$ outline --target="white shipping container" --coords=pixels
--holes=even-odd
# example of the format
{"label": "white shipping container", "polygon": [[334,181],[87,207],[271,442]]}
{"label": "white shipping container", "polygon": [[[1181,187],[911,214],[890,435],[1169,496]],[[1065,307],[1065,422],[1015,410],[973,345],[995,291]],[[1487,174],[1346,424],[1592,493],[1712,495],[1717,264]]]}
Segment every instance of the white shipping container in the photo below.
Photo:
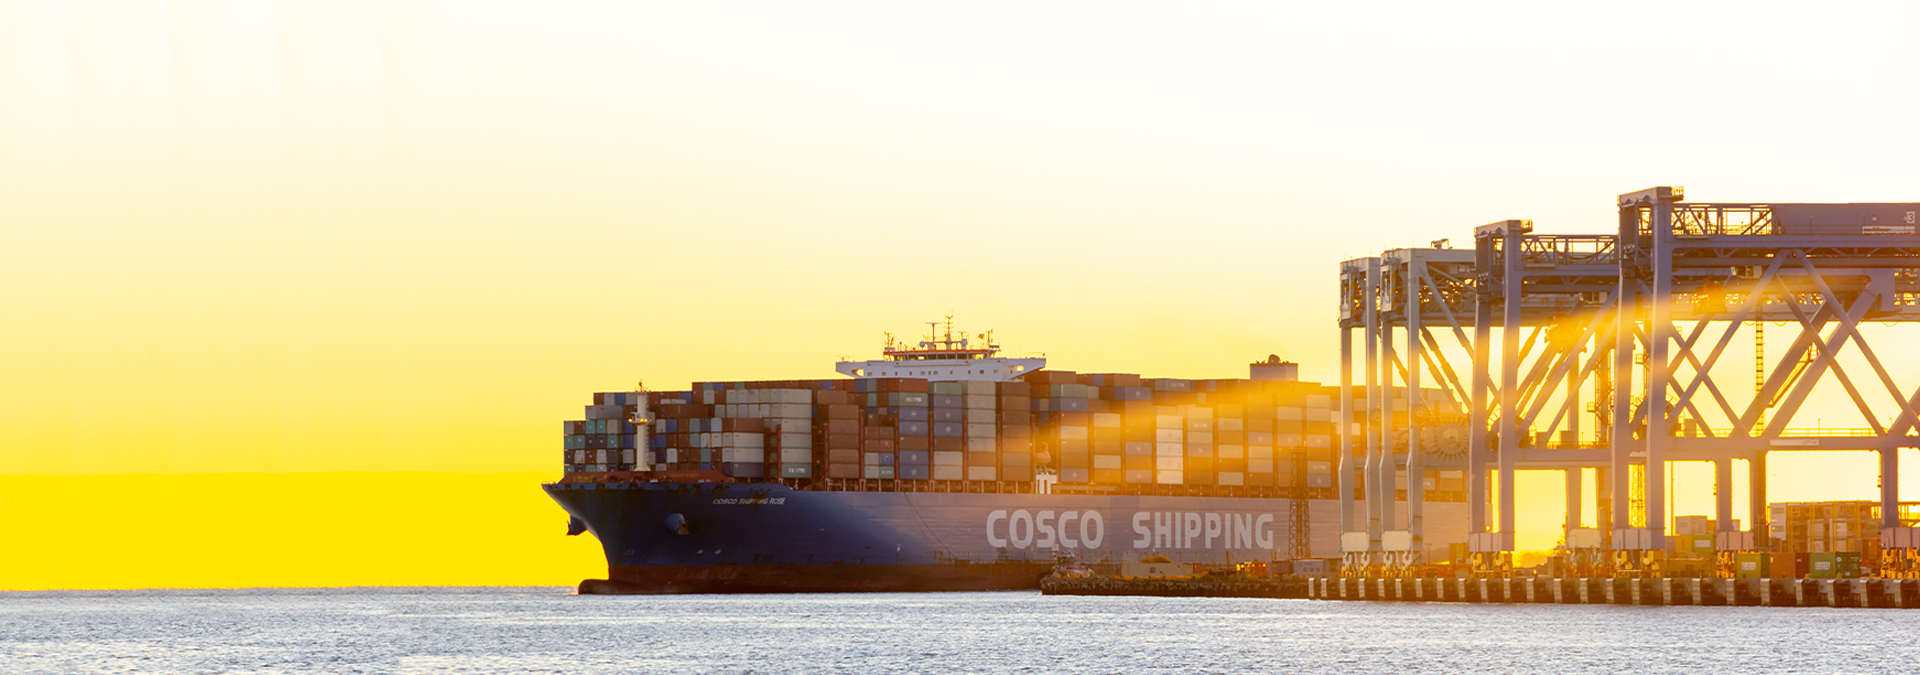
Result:
{"label": "white shipping container", "polygon": [[944,465],[959,466],[964,463],[964,452],[956,451],[936,451],[931,453],[932,457],[932,463],[935,465]]}
{"label": "white shipping container", "polygon": [[768,417],[784,419],[812,419],[812,406],[807,404],[780,403],[769,405]]}
{"label": "white shipping container", "polygon": [[1274,460],[1270,459],[1250,459],[1248,462],[1248,470],[1252,473],[1274,473]]}
{"label": "white shipping container", "polygon": [[1163,471],[1178,471],[1184,469],[1184,458],[1180,457],[1163,457],[1156,457],[1156,469]]}
{"label": "white shipping container", "polygon": [[764,434],[752,432],[728,432],[724,441],[725,447],[748,448],[760,449],[764,447]]}
{"label": "white shipping container", "polygon": [[1214,408],[1191,405],[1181,406],[1183,416],[1189,420],[1196,419],[1206,419],[1211,420],[1214,416]]}
{"label": "white shipping container", "polygon": [[1092,426],[1100,428],[1119,428],[1121,425],[1121,415],[1114,413],[1095,413],[1091,415],[1092,419]]}
{"label": "white shipping container", "polygon": [[996,395],[996,383],[985,381],[964,381],[963,386],[964,394],[968,396],[984,396],[990,398]]}
{"label": "white shipping container", "polygon": [[1303,445],[1304,441],[1302,434],[1284,433],[1275,433],[1275,446],[1284,448],[1299,447]]}
{"label": "white shipping container", "polygon": [[1305,445],[1309,448],[1330,448],[1332,445],[1332,439],[1331,435],[1315,434],[1305,436]]}
{"label": "white shipping container", "polygon": [[1332,470],[1332,463],[1329,461],[1307,461],[1307,472],[1315,474],[1330,474]]}
{"label": "white shipping container", "polygon": [[1215,421],[1216,430],[1221,431],[1244,431],[1244,420],[1239,418],[1220,418]]}
{"label": "white shipping container", "polygon": [[1188,433],[1203,432],[1210,433],[1214,428],[1212,419],[1189,419],[1186,428]]}
{"label": "white shipping container", "polygon": [[716,391],[712,390],[703,390],[701,393],[701,401],[703,405],[712,405],[716,404]]}
{"label": "white shipping container", "polygon": [[1325,408],[1306,408],[1305,413],[1306,421],[1321,422],[1327,422],[1331,421],[1331,411]]}
{"label": "white shipping container", "polygon": [[1274,456],[1274,448],[1271,446],[1257,446],[1248,446],[1248,457],[1251,459],[1272,459]]}
{"label": "white shipping container", "polygon": [[935,464],[931,470],[931,478],[934,480],[963,480],[965,475],[965,468],[957,465],[941,465]]}
{"label": "white shipping container", "polygon": [[891,479],[895,477],[895,468],[891,465],[863,465],[862,474],[864,478],[871,479]]}
{"label": "white shipping container", "polygon": [[965,428],[965,436],[971,439],[983,439],[990,441],[996,437],[996,425],[989,423],[987,424],[967,424]]}
{"label": "white shipping container", "polygon": [[1244,447],[1240,445],[1230,444],[1224,444],[1217,446],[1216,456],[1223,459],[1239,459],[1244,457]]}
{"label": "white shipping container", "polygon": [[763,391],[767,393],[769,397],[766,403],[779,404],[798,404],[807,405],[813,402],[813,391],[804,389],[772,389]]}
{"label": "white shipping container", "polygon": [[1162,484],[1176,485],[1183,484],[1184,472],[1176,470],[1163,470],[1155,472],[1155,483]]}
{"label": "white shipping container", "polygon": [[1097,469],[1123,469],[1123,464],[1122,456],[1116,455],[1092,455],[1092,468]]}
{"label": "white shipping container", "polygon": [[1058,436],[1059,440],[1088,440],[1088,428],[1083,426],[1062,426],[1057,428]]}
{"label": "white shipping container", "polygon": [[1175,415],[1163,415],[1156,415],[1156,428],[1164,430],[1168,429],[1177,430],[1184,428],[1185,421],[1182,417]]}
{"label": "white shipping container", "polygon": [[890,453],[864,453],[863,457],[864,459],[863,463],[867,465],[876,465],[885,464],[891,466],[894,461]]}
{"label": "white shipping container", "polygon": [[1216,479],[1218,484],[1224,486],[1245,486],[1244,474],[1240,472],[1219,472]]}
{"label": "white shipping container", "polygon": [[990,466],[969,466],[966,470],[968,480],[977,481],[993,481],[997,480],[997,474],[996,467]]}
{"label": "white shipping container", "polygon": [[621,462],[625,464],[636,464],[636,458],[637,450],[632,448],[627,448],[622,450],[621,457]]}
{"label": "white shipping container", "polygon": [[998,449],[996,439],[988,437],[970,437],[966,439],[966,446],[967,452],[994,452]]}
{"label": "white shipping container", "polygon": [[1184,445],[1180,443],[1155,443],[1155,455],[1161,457],[1180,457],[1184,456]]}
{"label": "white shipping container", "polygon": [[669,448],[664,451],[666,456],[665,461],[668,463],[676,463],[680,461],[679,457],[681,453],[679,448]]}
{"label": "white shipping container", "polygon": [[782,449],[799,449],[804,450],[812,448],[810,433],[780,433],[778,436],[779,447]]}
{"label": "white shipping container", "polygon": [[996,407],[995,398],[992,394],[984,395],[974,395],[970,394],[965,396],[963,404],[965,408],[973,410],[994,410]]}
{"label": "white shipping container", "polygon": [[811,450],[802,448],[784,448],[779,451],[779,462],[783,464],[810,464],[812,460],[812,454]]}
{"label": "white shipping container", "polygon": [[771,419],[766,422],[769,432],[777,434],[811,434],[811,420],[777,419]]}
{"label": "white shipping container", "polygon": [[1165,443],[1180,444],[1184,442],[1184,435],[1182,431],[1178,429],[1171,429],[1161,428],[1156,431],[1156,443]]}

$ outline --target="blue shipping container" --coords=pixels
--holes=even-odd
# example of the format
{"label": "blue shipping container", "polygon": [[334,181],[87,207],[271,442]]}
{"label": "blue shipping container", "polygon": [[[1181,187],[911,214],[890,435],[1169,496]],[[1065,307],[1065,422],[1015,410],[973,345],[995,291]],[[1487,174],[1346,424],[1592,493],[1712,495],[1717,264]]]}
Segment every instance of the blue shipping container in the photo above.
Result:
{"label": "blue shipping container", "polygon": [[933,424],[933,435],[939,437],[961,437],[963,434],[964,425],[959,423],[949,423],[937,422]]}
{"label": "blue shipping container", "polygon": [[929,464],[929,453],[925,451],[902,451],[897,454],[898,460],[898,464],[902,466],[913,465],[925,465]]}

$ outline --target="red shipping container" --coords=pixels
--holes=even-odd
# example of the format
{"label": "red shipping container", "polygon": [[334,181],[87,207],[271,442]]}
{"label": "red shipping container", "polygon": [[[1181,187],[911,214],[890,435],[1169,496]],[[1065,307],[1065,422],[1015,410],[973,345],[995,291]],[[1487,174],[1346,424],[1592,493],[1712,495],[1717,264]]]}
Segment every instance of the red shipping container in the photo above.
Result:
{"label": "red shipping container", "polygon": [[857,420],[861,417],[860,407],[849,404],[839,404],[835,405],[820,406],[821,417],[833,419]]}
{"label": "red shipping container", "polygon": [[901,437],[896,440],[898,451],[903,452],[923,452],[929,450],[928,437],[922,436],[908,436]]}
{"label": "red shipping container", "polygon": [[863,442],[862,448],[865,452],[892,453],[896,451],[896,443],[890,439],[868,439]]}
{"label": "red shipping container", "polygon": [[964,450],[964,439],[957,437],[932,437],[930,446],[932,451],[947,452]]}
{"label": "red shipping container", "polygon": [[861,433],[861,426],[856,419],[830,419],[825,421],[825,427],[828,434],[857,434]]}
{"label": "red shipping container", "polygon": [[1029,383],[1048,384],[1079,384],[1077,372],[1073,371],[1044,369],[1026,374],[1023,378]]}

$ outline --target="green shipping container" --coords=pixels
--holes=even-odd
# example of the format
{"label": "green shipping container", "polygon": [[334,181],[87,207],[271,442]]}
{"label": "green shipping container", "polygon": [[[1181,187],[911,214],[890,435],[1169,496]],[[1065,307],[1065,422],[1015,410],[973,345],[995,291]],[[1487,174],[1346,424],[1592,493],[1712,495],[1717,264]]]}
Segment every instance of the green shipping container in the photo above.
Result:
{"label": "green shipping container", "polygon": [[1860,562],[1860,552],[1839,552],[1834,554],[1835,558],[1835,573],[1837,578],[1843,578],[1852,579],[1861,577]]}
{"label": "green shipping container", "polygon": [[1768,578],[1768,556],[1763,553],[1740,553],[1736,555],[1735,568],[1735,578],[1750,578],[1761,579]]}
{"label": "green shipping container", "polygon": [[1815,552],[1808,554],[1808,561],[1807,578],[1816,579],[1831,579],[1836,577],[1835,560],[1835,554],[1830,552]]}

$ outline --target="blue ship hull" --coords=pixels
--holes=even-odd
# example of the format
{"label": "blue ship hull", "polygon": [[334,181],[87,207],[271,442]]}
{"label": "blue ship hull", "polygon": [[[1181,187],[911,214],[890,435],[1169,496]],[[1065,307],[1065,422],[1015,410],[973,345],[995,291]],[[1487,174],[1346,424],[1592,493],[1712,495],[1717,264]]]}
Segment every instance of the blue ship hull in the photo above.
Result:
{"label": "blue ship hull", "polygon": [[[1062,555],[1092,564],[1131,562],[1157,554],[1182,562],[1219,564],[1288,558],[1288,499],[1197,497],[798,491],[776,484],[679,483],[558,483],[545,486],[550,496],[582,527],[601,541],[609,567],[609,579],[584,582],[583,592],[676,593],[906,591],[1032,589]],[[1338,556],[1338,502],[1310,501],[1315,557]],[[1465,540],[1465,507],[1454,502],[1427,505],[1428,541]]]}

